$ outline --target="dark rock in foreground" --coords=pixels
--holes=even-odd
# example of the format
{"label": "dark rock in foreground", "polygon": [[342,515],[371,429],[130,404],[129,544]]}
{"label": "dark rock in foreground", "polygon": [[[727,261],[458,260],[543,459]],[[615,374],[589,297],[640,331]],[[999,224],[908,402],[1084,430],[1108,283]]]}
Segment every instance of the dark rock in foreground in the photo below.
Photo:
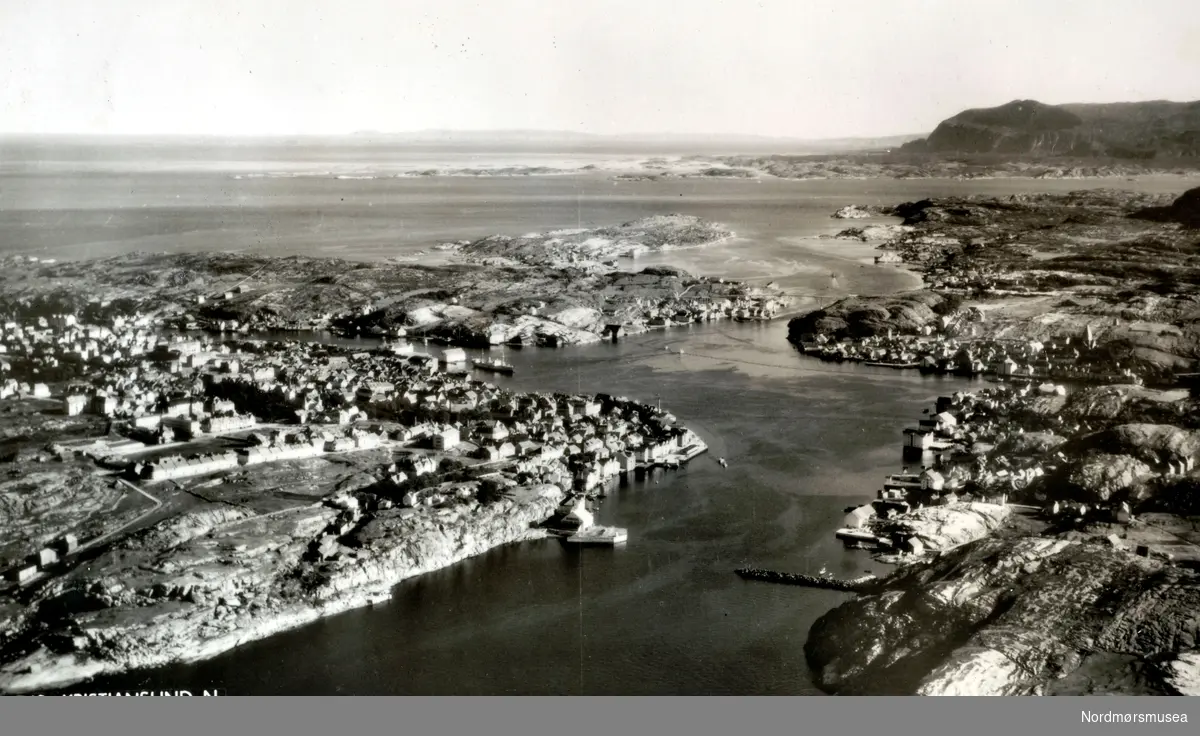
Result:
{"label": "dark rock in foreground", "polygon": [[804,651],[818,686],[830,693],[853,694],[881,693],[945,695],[1120,694],[1200,694],[1200,575],[1100,543],[1026,537],[1015,539],[989,539],[901,569],[879,593],[858,597],[825,614],[813,624]]}
{"label": "dark rock in foreground", "polygon": [[1146,208],[1136,213],[1135,217],[1160,222],[1175,222],[1190,228],[1200,228],[1200,187],[1196,187],[1185,192],[1169,206]]}

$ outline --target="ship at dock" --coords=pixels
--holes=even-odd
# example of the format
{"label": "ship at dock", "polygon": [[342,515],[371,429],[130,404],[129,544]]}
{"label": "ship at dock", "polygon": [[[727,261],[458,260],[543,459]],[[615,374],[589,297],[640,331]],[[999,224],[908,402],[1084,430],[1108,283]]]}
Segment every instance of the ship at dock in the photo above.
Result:
{"label": "ship at dock", "polygon": [[472,367],[476,369],[508,375],[513,374],[515,369],[511,364],[505,362],[498,358],[493,359],[486,358],[472,362]]}

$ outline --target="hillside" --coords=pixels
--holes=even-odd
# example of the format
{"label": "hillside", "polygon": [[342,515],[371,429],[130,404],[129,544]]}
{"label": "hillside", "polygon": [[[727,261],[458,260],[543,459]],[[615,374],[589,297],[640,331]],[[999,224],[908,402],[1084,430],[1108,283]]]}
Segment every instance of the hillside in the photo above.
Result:
{"label": "hillside", "polygon": [[927,138],[906,144],[901,150],[909,152],[1094,157],[1129,159],[1177,158],[1200,156],[1200,101],[1186,102],[1153,101],[1122,103],[1049,105],[1032,100],[1015,100],[997,107],[969,109],[943,121]]}

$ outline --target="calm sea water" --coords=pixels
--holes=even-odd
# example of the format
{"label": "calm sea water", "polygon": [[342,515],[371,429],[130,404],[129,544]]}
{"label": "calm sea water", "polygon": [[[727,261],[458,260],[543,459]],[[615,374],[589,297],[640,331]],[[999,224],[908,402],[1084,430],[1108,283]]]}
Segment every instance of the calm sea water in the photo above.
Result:
{"label": "calm sea water", "polygon": [[[520,389],[603,392],[660,402],[706,438],[712,450],[685,468],[622,486],[603,505],[599,520],[630,529],[624,548],[571,550],[553,540],[510,546],[397,586],[391,603],[344,614],[238,649],[206,662],[106,678],[76,690],[224,688],[231,694],[815,694],[801,649],[810,623],[845,597],[841,593],[742,581],[732,571],[742,565],[850,575],[877,568],[863,553],[845,550],[832,538],[846,507],[871,499],[884,474],[899,469],[902,429],[939,395],[968,385],[961,379],[817,362],[791,349],[783,321],[772,324],[716,324],[638,336],[624,342],[554,350],[507,351],[516,375],[490,378]],[[715,275],[776,280],[799,293],[831,296],[912,288],[915,279],[905,272],[870,265],[867,247],[817,238],[848,225],[827,217],[842,204],[896,202],[938,194],[1072,189],[1112,183],[1036,181],[615,182],[602,175],[503,179],[236,179],[212,172],[110,171],[98,166],[84,174],[53,169],[0,176],[0,249],[75,259],[138,250],[227,250],[376,259],[416,257],[438,241],[616,223],[647,215],[681,211],[730,224],[740,238],[717,248],[682,251],[655,259]],[[1183,191],[1180,179],[1128,183],[1146,190]]]}
{"label": "calm sea water", "polygon": [[844,577],[882,569],[861,552],[844,550],[833,537],[846,507],[871,500],[884,474],[900,468],[901,429],[938,395],[966,385],[960,380],[868,368],[828,365],[800,355],[787,345],[785,323],[763,325],[731,324],[686,328],[620,343],[554,350],[507,350],[518,371],[501,382],[526,390],[607,391],[667,406],[708,440],[711,451],[680,471],[667,471],[621,487],[601,506],[600,521],[629,528],[631,538],[623,548],[576,550],[551,540],[508,547],[399,585],[390,604],[339,615],[203,662],[100,680],[74,690],[223,688],[241,694],[815,694],[801,650],[814,619],[845,598],[841,593],[742,581],[732,571],[746,564],[814,574],[823,566]]}

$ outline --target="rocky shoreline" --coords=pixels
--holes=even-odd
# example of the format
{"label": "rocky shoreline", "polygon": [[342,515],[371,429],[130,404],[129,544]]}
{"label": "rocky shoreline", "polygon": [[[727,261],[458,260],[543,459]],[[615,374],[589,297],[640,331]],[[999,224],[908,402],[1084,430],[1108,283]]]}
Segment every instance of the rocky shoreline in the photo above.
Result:
{"label": "rocky shoreline", "polygon": [[562,230],[516,236],[497,235],[439,246],[448,262],[440,266],[298,257],[277,258],[238,254],[135,254],[96,261],[46,262],[21,256],[10,257],[0,284],[0,307],[14,314],[73,313],[91,309],[100,298],[113,310],[138,311],[172,327],[227,332],[330,330],[344,335],[425,337],[471,348],[495,345],[546,346],[584,344],[657,327],[722,319],[769,320],[792,302],[777,288],[695,276],[674,267],[636,267],[639,254],[718,245],[734,235],[727,227],[691,216],[663,214],[609,227]]}
{"label": "rocky shoreline", "polygon": [[[538,525],[556,512],[564,494],[555,485],[518,489],[510,496],[489,505],[473,504],[469,511],[410,514],[398,509],[374,514],[344,540],[352,546],[319,566],[305,561],[305,552],[338,514],[326,506],[309,507],[268,520],[259,518],[169,520],[114,548],[37,593],[37,608],[9,638],[6,648],[21,647],[25,652],[0,667],[0,693],[17,694],[54,690],[99,676],[209,658],[235,647],[345,611],[388,600],[393,586],[406,579],[448,566],[498,546],[546,537]],[[146,561],[130,575],[130,557]]]}
{"label": "rocky shoreline", "polygon": [[[1196,532],[1199,491],[1196,385],[1180,383],[1196,365],[1195,332],[1200,283],[1189,254],[1194,250],[1194,190],[1175,200],[1114,192],[929,200],[888,208],[846,207],[834,217],[857,220],[891,213],[905,222],[882,246],[927,276],[928,290],[885,297],[851,298],[792,320],[788,339],[819,351],[823,343],[883,361],[902,354],[912,364],[943,372],[994,373],[1006,386],[938,401],[947,415],[938,452],[936,483],[951,477],[958,494],[1001,495],[1023,507],[957,502],[951,490],[934,505],[875,522],[871,529],[924,552],[889,556],[900,565],[892,575],[822,616],[811,627],[804,650],[818,688],[833,694],[949,695],[1200,694],[1200,536]],[[1162,391],[1126,384],[1080,387],[1114,366],[1177,390]],[[1038,364],[1023,381],[1021,371],[987,367],[988,356],[1008,353]],[[1070,393],[1036,378],[1038,372],[1076,377]],[[1177,253],[1139,252],[1142,243]],[[1156,324],[1149,332],[1136,329],[1139,322]],[[1075,352],[1053,358],[1061,347]]]}
{"label": "rocky shoreline", "polygon": [[855,598],[824,615],[813,625],[804,649],[816,683],[825,691],[840,694],[894,694],[951,695],[1140,694],[1200,694],[1200,622],[1195,612],[1200,604],[1200,583],[1195,572],[1177,568],[1099,543],[1023,536],[1015,539],[987,539],[921,563],[904,566],[883,584],[883,590]]}
{"label": "rocky shoreline", "polygon": [[[249,445],[282,455],[305,450],[278,428],[222,441],[240,448],[215,456],[170,455],[172,469],[245,454],[217,479],[151,491],[119,483],[91,463],[150,477],[110,456],[61,451],[103,491],[95,501],[130,498],[152,509],[134,508],[85,541],[103,541],[82,555],[71,542],[61,563],[53,550],[36,551],[38,562],[7,560],[8,595],[0,606],[0,692],[42,692],[108,674],[196,661],[326,616],[387,599],[397,583],[502,545],[544,537],[540,524],[560,512],[565,488],[590,493],[598,482],[637,465],[679,463],[665,434],[670,414],[648,416],[636,407],[558,396],[498,394],[480,385],[442,381],[439,361],[415,353],[407,336],[470,346],[509,344],[557,347],[707,320],[771,320],[787,302],[777,289],[691,275],[666,266],[627,270],[641,253],[717,244],[734,235],[725,227],[689,216],[665,214],[608,227],[493,237],[447,246],[450,265],[424,266],[236,254],[135,254],[91,263],[10,257],[0,290],[12,319],[8,368],[55,395],[54,411],[119,374],[125,400],[150,385],[165,396],[215,394],[188,404],[186,417],[233,411],[283,422],[315,423],[316,432],[347,434],[300,438],[310,446],[372,448],[388,433],[378,424],[346,429],[345,421],[403,417],[407,424],[391,438],[437,451],[460,445],[460,428],[479,444],[464,461],[407,452],[400,458],[360,453],[343,463],[282,459],[249,469]],[[337,349],[292,350],[248,336],[272,328],[314,329],[386,338],[386,345],[369,354]],[[45,341],[56,331],[140,345],[99,358],[83,343],[70,359],[48,361],[30,336]],[[113,420],[116,405],[103,390],[85,410]],[[165,422],[157,397],[152,406],[120,417]],[[474,468],[483,451],[494,462],[510,457],[504,473]],[[8,388],[22,407],[36,391],[14,379]],[[207,449],[217,438],[195,436],[195,425],[182,440]],[[43,463],[49,448],[44,438],[27,459]],[[465,422],[452,429],[420,425],[420,420],[454,421]],[[231,337],[219,344],[192,332],[204,329]],[[146,442],[182,441],[170,430]],[[446,493],[419,493],[438,481]]]}
{"label": "rocky shoreline", "polygon": [[1195,178],[1200,174],[1191,160],[1174,165],[1156,165],[1133,160],[1075,158],[1068,156],[1047,156],[1040,161],[993,155],[968,156],[952,153],[938,154],[911,152],[851,152],[832,154],[701,156],[620,161],[602,165],[564,166],[519,165],[476,168],[444,168],[397,171],[382,170],[282,172],[230,175],[231,180],[290,179],[379,180],[430,178],[540,178],[582,176],[605,176],[615,182],[630,183],[697,180],[752,181],[761,179],[804,180],[936,179],[969,180],[1016,179],[1029,180],[1126,180],[1139,176]]}

